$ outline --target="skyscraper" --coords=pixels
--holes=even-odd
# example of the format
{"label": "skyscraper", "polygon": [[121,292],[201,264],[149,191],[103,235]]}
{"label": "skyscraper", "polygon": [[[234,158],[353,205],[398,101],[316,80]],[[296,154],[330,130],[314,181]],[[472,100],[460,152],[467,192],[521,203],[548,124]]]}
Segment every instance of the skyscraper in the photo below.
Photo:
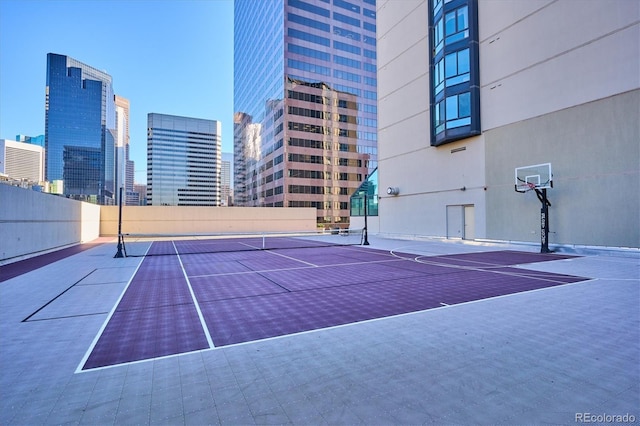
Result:
{"label": "skyscraper", "polygon": [[114,204],[116,187],[115,140],[116,139],[115,104],[111,75],[96,69],[67,56],[49,53],[47,59],[45,118],[46,180],[64,180],[64,195],[77,199],[103,204]]}
{"label": "skyscraper", "polygon": [[134,166],[129,159],[129,144],[130,140],[129,125],[129,117],[130,105],[128,100],[117,95],[115,96],[116,116],[116,178],[115,182],[116,194],[116,198],[120,203],[119,196],[119,188],[124,188],[123,194],[126,201],[126,194],[133,191],[133,171]]}
{"label": "skyscraper", "polygon": [[152,113],[148,117],[147,153],[147,199],[148,205],[158,206],[162,205],[181,206],[220,206],[221,126],[219,121]]}
{"label": "skyscraper", "polygon": [[221,206],[229,206],[233,205],[233,188],[231,184],[232,180],[232,175],[233,153],[222,153],[221,170]]}
{"label": "skyscraper", "polygon": [[377,154],[376,35],[375,0],[333,0],[331,4],[325,0],[236,0],[234,4],[234,156],[234,189],[236,206],[316,207],[318,224],[325,227],[346,226],[349,221],[349,197],[376,166]]}

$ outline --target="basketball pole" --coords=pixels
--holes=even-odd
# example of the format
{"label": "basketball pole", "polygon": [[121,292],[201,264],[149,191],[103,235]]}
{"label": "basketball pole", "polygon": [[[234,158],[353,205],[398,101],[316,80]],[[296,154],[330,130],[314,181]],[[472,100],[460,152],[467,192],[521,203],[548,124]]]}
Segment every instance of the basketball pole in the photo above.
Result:
{"label": "basketball pole", "polygon": [[549,253],[553,252],[549,249],[548,239],[549,235],[549,215],[548,217],[550,203],[547,198],[547,192],[546,188],[541,189],[535,188],[536,194],[538,198],[542,204],[541,211],[541,253]]}
{"label": "basketball pole", "polygon": [[123,187],[119,187],[119,206],[118,229],[118,237],[117,252],[114,258],[124,258],[123,249],[122,251],[123,246],[122,241],[122,228],[121,230],[122,222],[122,218],[123,196]]}

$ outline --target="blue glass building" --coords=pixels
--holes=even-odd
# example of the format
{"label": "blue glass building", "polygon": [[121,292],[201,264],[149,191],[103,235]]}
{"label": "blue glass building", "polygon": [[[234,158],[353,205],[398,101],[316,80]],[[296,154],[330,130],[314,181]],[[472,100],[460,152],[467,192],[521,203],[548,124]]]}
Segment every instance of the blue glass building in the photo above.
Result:
{"label": "blue glass building", "polygon": [[111,76],[105,73],[67,56],[49,53],[47,59],[45,118],[46,180],[50,181],[63,180],[64,195],[72,198],[106,205],[113,204],[116,196],[115,179],[115,126],[115,104]]}
{"label": "blue glass building", "polygon": [[324,227],[349,226],[349,198],[376,167],[377,153],[376,13],[374,0],[235,0],[234,5],[234,162],[234,185],[236,206],[313,207],[317,209],[318,225]]}

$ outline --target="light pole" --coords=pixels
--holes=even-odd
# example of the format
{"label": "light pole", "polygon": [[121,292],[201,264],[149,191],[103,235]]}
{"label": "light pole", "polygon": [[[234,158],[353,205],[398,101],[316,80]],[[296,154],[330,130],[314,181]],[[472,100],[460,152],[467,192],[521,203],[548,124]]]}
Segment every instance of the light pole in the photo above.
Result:
{"label": "light pole", "polygon": [[368,201],[367,197],[368,187],[368,176],[365,175],[365,179],[364,190],[364,240],[363,245],[370,245],[369,241],[368,240],[368,225],[367,221],[368,213],[367,207],[368,209]]}
{"label": "light pole", "polygon": [[123,187],[119,187],[119,209],[118,232],[118,237],[117,252],[114,258],[121,258],[125,257],[123,253],[122,235],[121,233],[122,217],[123,195]]}

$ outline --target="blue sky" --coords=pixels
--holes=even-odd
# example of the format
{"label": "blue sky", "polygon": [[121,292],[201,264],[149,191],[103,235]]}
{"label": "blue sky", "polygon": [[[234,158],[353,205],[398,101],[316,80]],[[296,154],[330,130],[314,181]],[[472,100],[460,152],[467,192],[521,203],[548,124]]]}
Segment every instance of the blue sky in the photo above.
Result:
{"label": "blue sky", "polygon": [[46,69],[46,56],[49,52],[67,55],[110,74],[113,79],[114,92],[130,101],[130,129],[131,159],[135,160],[136,182],[146,183],[146,134],[147,114],[151,112],[218,120],[222,123],[223,152],[232,152],[233,136],[233,0],[90,0],[0,0],[0,138],[14,139],[17,134],[33,136],[44,134]]}

